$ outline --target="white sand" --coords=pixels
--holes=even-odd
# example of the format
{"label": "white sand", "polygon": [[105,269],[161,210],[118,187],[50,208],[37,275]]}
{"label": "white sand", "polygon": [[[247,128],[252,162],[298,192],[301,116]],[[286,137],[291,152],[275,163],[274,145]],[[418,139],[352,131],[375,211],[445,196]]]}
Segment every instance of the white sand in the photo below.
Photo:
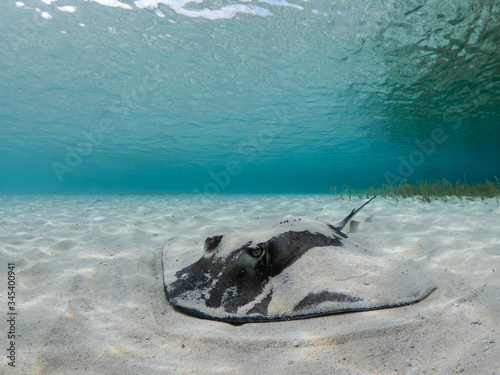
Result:
{"label": "white sand", "polygon": [[[292,217],[307,217],[335,223],[360,204],[359,200],[331,200],[329,196],[239,196],[206,198],[182,196],[1,196],[0,201],[0,294],[2,372],[6,374],[224,374],[228,373],[257,374],[263,373],[368,374],[500,374],[500,206],[493,200],[470,202],[464,201],[423,203],[413,199],[398,203],[378,198],[363,209],[350,228],[350,239],[367,248],[388,249],[414,259],[437,284],[439,288],[422,302],[401,308],[347,314],[290,322],[232,325],[193,318],[174,311],[167,303],[162,287],[161,250],[167,239],[196,237],[203,241],[207,236]],[[7,366],[7,262],[16,263],[17,282],[16,369]]]}

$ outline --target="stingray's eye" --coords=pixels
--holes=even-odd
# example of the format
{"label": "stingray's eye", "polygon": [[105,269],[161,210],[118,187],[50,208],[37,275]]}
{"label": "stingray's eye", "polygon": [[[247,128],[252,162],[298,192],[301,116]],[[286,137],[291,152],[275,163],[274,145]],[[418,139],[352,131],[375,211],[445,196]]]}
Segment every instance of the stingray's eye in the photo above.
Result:
{"label": "stingray's eye", "polygon": [[257,258],[261,257],[262,253],[263,253],[263,249],[261,247],[257,247],[259,248],[253,249],[251,250],[250,255],[255,258]]}

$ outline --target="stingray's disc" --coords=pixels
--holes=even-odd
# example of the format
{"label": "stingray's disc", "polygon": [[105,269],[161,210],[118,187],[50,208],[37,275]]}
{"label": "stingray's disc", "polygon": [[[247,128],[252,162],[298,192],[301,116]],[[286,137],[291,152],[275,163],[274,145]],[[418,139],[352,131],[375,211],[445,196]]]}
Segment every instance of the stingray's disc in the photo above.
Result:
{"label": "stingray's disc", "polygon": [[397,307],[417,302],[429,295],[435,288],[434,283],[423,273],[415,262],[398,254],[364,249],[348,240],[345,235],[326,223],[310,220],[296,220],[242,232],[208,238],[205,243],[205,252],[201,243],[187,240],[174,240],[167,242],[163,250],[163,260],[165,291],[169,302],[180,311],[198,317],[229,322],[249,322],[276,321],[306,318],[331,314]]}

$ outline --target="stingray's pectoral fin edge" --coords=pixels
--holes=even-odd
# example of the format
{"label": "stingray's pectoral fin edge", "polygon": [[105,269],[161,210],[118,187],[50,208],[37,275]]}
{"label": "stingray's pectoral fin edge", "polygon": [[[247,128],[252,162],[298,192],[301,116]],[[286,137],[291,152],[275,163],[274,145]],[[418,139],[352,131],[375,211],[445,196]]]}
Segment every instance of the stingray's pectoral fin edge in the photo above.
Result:
{"label": "stingray's pectoral fin edge", "polygon": [[242,317],[234,315],[220,316],[209,314],[196,309],[184,306],[179,305],[170,300],[167,294],[170,305],[177,311],[189,316],[202,319],[222,322],[227,323],[234,325],[242,325],[246,323],[252,323],[268,321],[266,317],[260,316],[246,317]]}
{"label": "stingray's pectoral fin edge", "polygon": [[169,298],[167,291],[167,286],[164,286],[165,292],[170,305],[176,310],[184,314],[197,318],[227,323],[237,326],[249,323],[261,323],[280,322],[294,320],[301,320],[305,319],[350,313],[388,309],[402,307],[418,303],[427,297],[437,289],[437,287],[433,286],[418,298],[394,304],[367,307],[349,308],[339,310],[331,311],[326,310],[321,312],[301,314],[295,314],[280,316],[265,316],[261,315],[247,316],[239,316],[235,315],[219,316],[214,315],[203,312],[196,309],[183,306],[177,304]]}

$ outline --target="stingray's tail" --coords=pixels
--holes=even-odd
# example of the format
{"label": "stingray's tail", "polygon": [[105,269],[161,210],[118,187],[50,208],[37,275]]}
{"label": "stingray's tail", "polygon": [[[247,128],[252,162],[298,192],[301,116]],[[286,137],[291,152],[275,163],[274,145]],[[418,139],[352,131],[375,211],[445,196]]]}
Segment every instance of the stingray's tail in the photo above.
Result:
{"label": "stingray's tail", "polygon": [[349,221],[350,220],[365,206],[373,200],[377,196],[374,196],[360,207],[357,209],[353,209],[349,215],[347,216],[341,221],[335,225],[335,228],[339,230],[339,231],[342,230]]}

